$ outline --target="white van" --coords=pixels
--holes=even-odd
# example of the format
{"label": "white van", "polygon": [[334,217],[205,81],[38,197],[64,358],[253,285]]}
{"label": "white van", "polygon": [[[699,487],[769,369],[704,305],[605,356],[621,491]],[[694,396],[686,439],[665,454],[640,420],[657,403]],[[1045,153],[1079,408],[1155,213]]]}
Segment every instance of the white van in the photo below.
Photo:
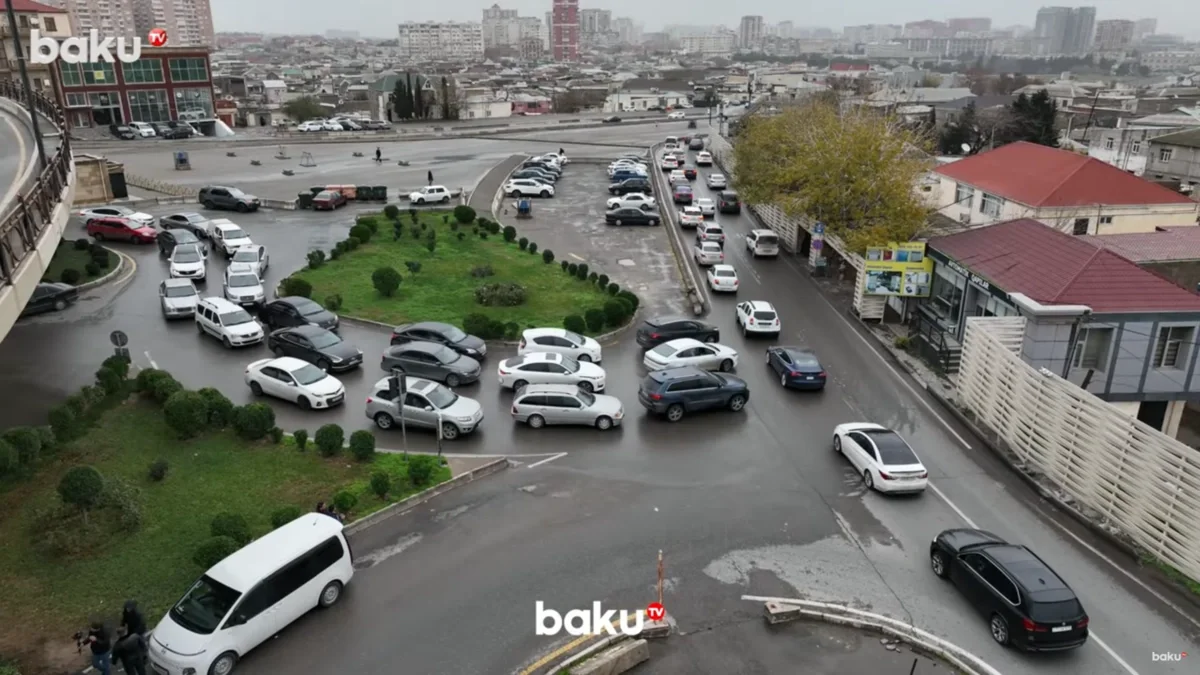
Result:
{"label": "white van", "polygon": [[328,516],[311,512],[248,544],[207,571],[168,612],[150,634],[149,647],[151,670],[155,675],[230,675],[239,659],[315,607],[326,608],[336,603],[353,575],[352,552],[342,532],[342,523]]}
{"label": "white van", "polygon": [[771,257],[777,257],[779,253],[779,248],[777,235],[772,231],[768,229],[756,229],[751,231],[745,238],[746,248],[751,252],[754,257],[764,256]]}
{"label": "white van", "polygon": [[194,315],[198,330],[202,334],[208,334],[218,339],[228,348],[258,344],[264,340],[265,333],[261,324],[257,321],[242,307],[222,297],[209,296],[202,299],[197,304]]}

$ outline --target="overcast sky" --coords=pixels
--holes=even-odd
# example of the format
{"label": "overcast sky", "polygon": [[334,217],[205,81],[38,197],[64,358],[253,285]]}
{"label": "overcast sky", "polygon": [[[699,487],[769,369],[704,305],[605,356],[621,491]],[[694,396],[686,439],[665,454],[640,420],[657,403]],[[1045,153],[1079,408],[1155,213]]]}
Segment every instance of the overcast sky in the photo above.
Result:
{"label": "overcast sky", "polygon": [[[917,20],[990,15],[996,27],[1019,24],[1033,25],[1038,7],[1054,3],[1035,0],[982,0],[972,3],[950,0],[853,0],[849,2],[792,2],[781,0],[682,0],[647,3],[642,0],[581,0],[581,8],[611,9],[615,16],[629,16],[644,24],[647,31],[659,30],[665,24],[723,24],[735,28],[742,14],[760,14],[769,23],[790,20],[798,26],[821,26],[839,29],[843,26],[871,23],[903,23]],[[436,20],[480,21],[482,9],[495,3],[476,0],[404,0],[388,2],[377,0],[339,0],[332,6],[325,0],[211,0],[216,30],[319,34],[329,29],[357,30],[365,37],[394,37],[398,22]],[[1159,31],[1200,37],[1200,4],[1195,0],[1093,0],[1098,19],[1119,19],[1158,18]],[[520,10],[521,15],[542,17],[551,8],[551,0],[509,0],[498,3],[504,8]]]}

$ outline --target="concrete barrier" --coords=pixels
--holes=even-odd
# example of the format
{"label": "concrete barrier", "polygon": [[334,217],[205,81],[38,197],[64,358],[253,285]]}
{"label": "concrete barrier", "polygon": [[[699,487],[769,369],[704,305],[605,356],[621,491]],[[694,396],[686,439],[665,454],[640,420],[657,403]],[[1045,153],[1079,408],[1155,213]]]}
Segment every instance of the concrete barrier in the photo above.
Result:
{"label": "concrete barrier", "polygon": [[287,200],[267,199],[260,199],[261,208],[283,210],[297,210],[297,200]]}
{"label": "concrete barrier", "polygon": [[650,656],[649,645],[645,640],[627,640],[614,645],[590,658],[578,665],[569,669],[570,675],[620,675],[649,660]]}
{"label": "concrete barrier", "polygon": [[560,120],[556,123],[562,124],[575,123],[579,123],[582,121],[579,119],[570,119],[566,120]]}
{"label": "concrete barrier", "polygon": [[[696,316],[704,316],[711,310],[711,304],[706,291],[689,261],[689,252],[682,239],[681,229],[678,225],[678,216],[670,188],[658,167],[651,166],[651,180],[656,192],[660,197],[663,210],[664,224],[669,231],[669,240],[685,286],[685,292]],[[657,149],[663,144],[656,144],[651,147],[650,156],[652,164],[657,155]]]}
{"label": "concrete barrier", "polygon": [[416,494],[386,507],[374,513],[346,525],[345,532],[351,534],[367,529],[391,517],[402,513],[443,493],[470,483],[509,467],[509,459],[501,458],[453,478],[439,485]]}

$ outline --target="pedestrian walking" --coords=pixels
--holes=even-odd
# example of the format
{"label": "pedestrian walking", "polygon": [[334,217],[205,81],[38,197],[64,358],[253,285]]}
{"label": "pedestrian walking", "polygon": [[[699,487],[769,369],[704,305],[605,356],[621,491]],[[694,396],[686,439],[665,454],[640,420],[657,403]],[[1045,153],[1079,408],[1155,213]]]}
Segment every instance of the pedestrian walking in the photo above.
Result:
{"label": "pedestrian walking", "polygon": [[148,649],[144,637],[137,633],[133,633],[123,627],[118,631],[118,640],[112,651],[112,660],[121,665],[126,675],[146,675],[146,658]]}
{"label": "pedestrian walking", "polygon": [[434,178],[433,177],[432,170],[428,171],[428,185],[433,185]]}
{"label": "pedestrian walking", "polygon": [[381,154],[381,149],[377,146],[375,153],[375,160],[377,163],[381,163],[382,159]]}
{"label": "pedestrian walking", "polygon": [[111,675],[111,653],[112,649],[111,638],[108,630],[101,621],[96,620],[92,622],[84,642],[88,645],[91,652],[91,659],[92,667],[102,675]]}

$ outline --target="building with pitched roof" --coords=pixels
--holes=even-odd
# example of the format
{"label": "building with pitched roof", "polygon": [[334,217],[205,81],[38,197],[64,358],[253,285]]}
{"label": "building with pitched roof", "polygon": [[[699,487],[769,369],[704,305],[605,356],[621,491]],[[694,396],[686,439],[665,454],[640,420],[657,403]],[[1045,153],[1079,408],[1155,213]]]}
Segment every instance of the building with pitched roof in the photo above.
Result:
{"label": "building with pitched roof", "polygon": [[1025,316],[1026,322],[1021,357],[1029,365],[1056,373],[1174,437],[1187,401],[1200,401],[1200,373],[1196,373],[1197,340],[1200,335],[1200,296],[1084,237],[1073,236],[1026,217],[931,239],[926,249],[935,266],[930,298],[922,300],[916,311],[916,340],[923,354],[953,371],[955,350],[959,350],[967,318],[979,316]]}
{"label": "building with pitched roof", "polygon": [[1018,142],[934,168],[930,174],[938,183],[926,195],[931,208],[969,226],[978,226],[1015,219],[1030,218],[1067,233],[1077,235],[1151,232],[1160,227],[1196,225],[1200,204],[1177,192],[1130,174],[1093,157],[1027,142]]}
{"label": "building with pitched roof", "polygon": [[[41,35],[61,40],[73,36],[71,18],[66,11],[50,5],[29,0],[0,0],[0,79],[10,79],[20,84],[20,74],[14,37],[4,14],[10,2],[17,21],[17,30],[24,52],[28,55],[32,30],[37,29]],[[26,59],[27,70],[31,86],[51,98],[55,97],[52,69],[50,64],[36,64]]]}
{"label": "building with pitched roof", "polygon": [[1200,186],[1200,127],[1159,136],[1151,140],[1149,144],[1150,148],[1145,171],[1145,176],[1160,180],[1178,181],[1183,185],[1194,187]]}

